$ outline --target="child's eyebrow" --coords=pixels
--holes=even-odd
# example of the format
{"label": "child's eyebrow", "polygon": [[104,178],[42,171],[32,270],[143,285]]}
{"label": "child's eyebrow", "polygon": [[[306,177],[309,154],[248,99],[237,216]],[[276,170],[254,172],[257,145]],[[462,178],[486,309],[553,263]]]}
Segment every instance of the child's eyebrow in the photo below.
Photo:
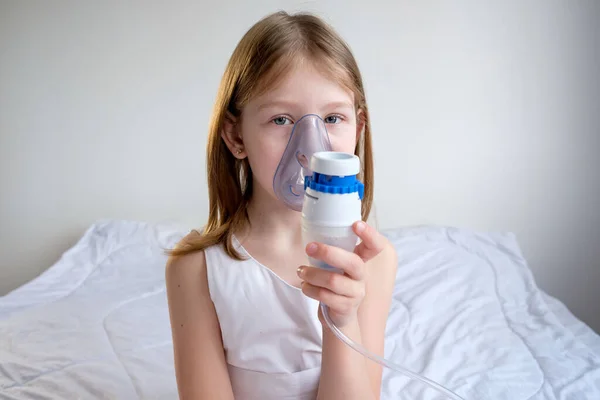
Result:
{"label": "child's eyebrow", "polygon": [[265,103],[261,104],[258,108],[258,111],[261,111],[265,109],[277,107],[286,108],[293,108],[297,105],[295,103],[281,100],[275,100],[277,101],[272,101]]}
{"label": "child's eyebrow", "polygon": [[338,101],[334,102],[328,103],[322,108],[326,109],[330,109],[349,108],[354,109],[354,105],[352,103],[344,101]]}

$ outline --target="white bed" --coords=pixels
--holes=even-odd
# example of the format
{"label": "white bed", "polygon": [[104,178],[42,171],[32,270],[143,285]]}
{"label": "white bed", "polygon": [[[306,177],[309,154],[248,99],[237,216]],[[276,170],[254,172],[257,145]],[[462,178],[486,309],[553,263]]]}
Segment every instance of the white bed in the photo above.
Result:
{"label": "white bed", "polygon": [[[400,260],[394,301],[387,328],[386,356],[454,390],[466,399],[524,400],[529,399],[600,399],[600,337],[576,318],[559,302],[538,289],[512,235],[476,233],[442,227],[419,227],[385,232],[398,250]],[[41,276],[0,299],[0,399],[171,399],[177,397],[172,358],[171,340],[164,284],[164,248],[171,246],[185,233],[178,228],[130,221],[102,221],[92,226],[75,246]],[[386,369],[383,384],[383,399],[425,399],[442,398],[430,390]]]}

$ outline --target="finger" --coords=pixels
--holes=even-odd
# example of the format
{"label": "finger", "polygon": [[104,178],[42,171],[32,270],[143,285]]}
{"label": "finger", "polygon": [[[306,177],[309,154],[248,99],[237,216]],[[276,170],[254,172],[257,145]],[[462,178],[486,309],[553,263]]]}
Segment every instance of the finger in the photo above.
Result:
{"label": "finger", "polygon": [[383,251],[385,244],[385,237],[382,235],[375,229],[361,220],[353,225],[353,230],[361,240],[361,243],[355,248],[354,252],[365,262],[369,261]]}
{"label": "finger", "polygon": [[343,271],[354,280],[362,280],[364,277],[364,263],[360,256],[356,254],[334,246],[331,246],[320,243],[313,242],[308,244],[306,248],[307,254],[312,258],[320,260],[333,267]]}
{"label": "finger", "polygon": [[352,279],[347,276],[319,268],[306,266],[302,266],[298,268],[298,276],[306,282],[314,286],[327,289],[338,295],[357,298],[364,298],[364,284],[358,281]]}
{"label": "finger", "polygon": [[318,301],[324,304],[336,313],[345,314],[350,312],[354,306],[353,299],[349,297],[338,295],[327,289],[312,285],[306,282],[302,282],[302,291],[305,295]]}

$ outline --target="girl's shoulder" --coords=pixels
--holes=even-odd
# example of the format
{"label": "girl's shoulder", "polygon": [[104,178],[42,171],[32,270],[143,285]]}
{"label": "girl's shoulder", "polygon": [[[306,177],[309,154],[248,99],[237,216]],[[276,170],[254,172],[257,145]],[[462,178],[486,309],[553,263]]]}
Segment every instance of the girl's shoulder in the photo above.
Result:
{"label": "girl's shoulder", "polygon": [[[172,255],[168,258],[166,266],[165,276],[168,286],[170,281],[198,277],[198,275],[206,277],[206,265],[205,250],[199,250],[182,255]],[[184,247],[192,241],[199,238],[201,235],[197,230],[193,230],[183,238],[182,238],[176,246],[176,248]]]}

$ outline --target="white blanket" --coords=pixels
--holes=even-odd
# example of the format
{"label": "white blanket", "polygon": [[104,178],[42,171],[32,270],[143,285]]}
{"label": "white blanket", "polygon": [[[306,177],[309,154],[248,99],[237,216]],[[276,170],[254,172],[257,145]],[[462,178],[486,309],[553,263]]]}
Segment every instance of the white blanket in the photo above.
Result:
{"label": "white blanket", "polygon": [[[512,235],[474,233],[450,228],[420,227],[385,232],[399,251],[399,265],[394,301],[387,328],[386,353],[387,357],[448,387],[467,399],[523,400],[528,399],[600,399],[600,337],[573,316],[560,302],[545,295],[536,286]],[[171,399],[177,397],[164,279],[165,257],[161,249],[172,246],[184,233],[177,228],[125,221],[104,221],[93,225],[78,243],[44,274],[8,295],[0,298],[0,399]],[[436,393],[391,371],[385,370],[382,399],[442,399]]]}

